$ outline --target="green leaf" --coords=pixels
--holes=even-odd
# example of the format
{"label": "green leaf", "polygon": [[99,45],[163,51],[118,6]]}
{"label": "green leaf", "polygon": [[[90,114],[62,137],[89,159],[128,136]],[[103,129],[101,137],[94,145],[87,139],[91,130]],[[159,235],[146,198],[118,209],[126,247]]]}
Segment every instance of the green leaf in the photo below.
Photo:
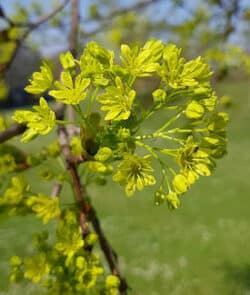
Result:
{"label": "green leaf", "polygon": [[[0,101],[4,101],[8,98],[9,88],[7,85],[7,84],[4,79],[0,77]],[[1,122],[0,124],[0,132],[1,130]]]}

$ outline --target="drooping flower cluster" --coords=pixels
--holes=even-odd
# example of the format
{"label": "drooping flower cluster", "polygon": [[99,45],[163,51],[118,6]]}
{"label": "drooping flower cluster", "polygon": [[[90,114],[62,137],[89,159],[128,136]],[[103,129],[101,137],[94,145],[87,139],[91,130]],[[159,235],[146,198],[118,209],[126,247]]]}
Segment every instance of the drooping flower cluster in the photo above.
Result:
{"label": "drooping flower cluster", "polygon": [[[167,200],[171,207],[177,208],[179,204],[178,197],[183,193],[201,176],[209,176],[215,168],[215,161],[211,158],[218,158],[226,154],[225,126],[228,120],[226,113],[216,112],[217,98],[210,84],[210,78],[212,74],[210,67],[201,57],[187,61],[181,55],[181,50],[173,44],[165,45],[161,40],[150,40],[141,47],[130,47],[124,44],[121,46],[120,63],[115,62],[114,53],[100,46],[95,42],[89,42],[78,62],[69,51],[59,57],[63,68],[59,81],[54,81],[51,70],[47,64],[42,65],[40,73],[34,74],[26,91],[35,94],[42,94],[45,89],[59,102],[73,105],[81,121],[81,136],[75,136],[70,144],[73,155],[79,159],[87,159],[85,166],[91,171],[98,174],[107,175],[113,172],[112,162],[121,160],[114,175],[113,180],[125,186],[126,195],[131,195],[136,191],[155,184],[155,179],[152,173],[153,169],[149,159],[153,157],[160,163],[161,168],[164,172],[159,190],[156,195]],[[28,128],[23,137],[23,141],[28,141],[38,134],[47,134],[55,125],[55,116],[42,97],[39,107],[35,107],[36,112],[26,111],[17,111],[13,118],[20,123],[26,123]],[[153,103],[151,109],[138,112],[141,108],[138,104],[136,91],[133,86],[137,78],[154,77],[159,80],[159,85],[152,93]],[[153,133],[139,135],[139,126],[144,120],[164,109],[168,110],[169,120]],[[145,141],[154,138],[158,138],[175,145],[172,149],[145,143]],[[166,160],[162,161],[161,154],[167,154],[175,160],[177,167],[170,167]],[[103,149],[112,150],[112,155],[105,160],[100,160],[98,154]],[[104,112],[104,123],[101,120],[102,115],[92,110],[95,100],[100,106],[100,110]],[[145,157],[134,154],[137,145],[145,149],[147,153]],[[187,122],[185,128],[172,126],[180,119],[186,118]],[[89,108],[87,112],[81,112],[82,103]],[[126,137],[122,135],[121,130],[126,130]]]}
{"label": "drooping flower cluster", "polygon": [[[99,257],[95,254],[84,250],[84,245],[93,246],[97,239],[95,234],[91,234],[84,240],[83,240],[74,211],[67,210],[62,213],[64,218],[59,221],[57,231],[55,247],[50,244],[48,240],[48,233],[34,234],[34,244],[38,253],[36,256],[29,256],[22,259],[16,256],[11,258],[10,265],[12,269],[10,277],[12,281],[17,282],[24,278],[35,283],[38,283],[48,288],[49,293],[57,295],[64,294],[83,294],[92,291],[94,286],[103,274],[104,271],[100,264]],[[116,290],[119,286],[119,279],[115,276],[108,276],[105,287],[107,290],[111,289]]]}
{"label": "drooping flower cluster", "polygon": [[[71,153],[73,165],[78,165],[77,170],[85,187],[94,182],[99,185],[104,185],[108,176],[113,174],[113,181],[125,187],[125,192],[129,196],[148,187],[157,186],[155,193],[155,203],[158,205],[166,202],[172,210],[180,206],[181,196],[202,176],[210,176],[216,166],[215,161],[226,154],[226,126],[228,119],[227,113],[217,112],[217,97],[210,84],[211,71],[209,65],[200,57],[187,62],[181,55],[181,50],[172,44],[165,45],[161,40],[150,40],[141,47],[121,45],[120,60],[115,59],[115,54],[94,42],[87,44],[79,60],[75,59],[69,51],[59,57],[63,69],[59,80],[55,80],[48,64],[43,64],[38,72],[33,74],[25,91],[37,95],[42,95],[46,91],[59,103],[72,106],[76,116],[74,123],[59,119],[42,96],[40,103],[31,110],[17,110],[12,119],[28,128],[21,137],[23,142],[29,142],[39,135],[46,135],[58,125],[76,124],[79,132],[70,139],[68,147]],[[113,275],[103,277],[103,270],[98,257],[92,249],[97,237],[91,232],[84,238],[79,226],[77,207],[62,203],[59,198],[51,198],[41,192],[32,192],[26,181],[22,178],[14,176],[8,188],[4,187],[0,201],[0,208],[6,207],[14,214],[34,214],[45,223],[55,218],[58,223],[54,247],[47,240],[47,235],[38,235],[35,240],[37,255],[25,258],[13,257],[11,261],[12,272],[11,279],[17,281],[24,279],[41,283],[52,294],[88,294],[97,286],[96,293],[110,295],[119,294],[120,279]],[[21,167],[37,167],[39,178],[46,181],[55,179],[60,186],[65,182],[73,184],[67,169],[61,169],[61,155],[64,148],[56,141],[48,146],[42,148],[40,152],[25,154],[17,150],[0,149],[0,178],[3,174],[8,178]],[[152,105],[144,107],[139,98],[136,82],[138,78],[154,79],[157,84],[148,95]],[[152,125],[149,132],[141,131],[144,122],[155,115],[157,119],[157,128]],[[160,166],[161,177],[153,176],[155,169],[153,165]],[[0,122],[0,128],[5,128],[4,123]]]}

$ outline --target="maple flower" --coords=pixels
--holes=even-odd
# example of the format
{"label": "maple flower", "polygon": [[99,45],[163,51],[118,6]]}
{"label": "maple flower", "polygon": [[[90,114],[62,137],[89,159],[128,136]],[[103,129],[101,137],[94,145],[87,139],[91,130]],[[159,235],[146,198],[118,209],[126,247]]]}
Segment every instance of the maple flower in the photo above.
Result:
{"label": "maple flower", "polygon": [[61,73],[61,80],[62,84],[56,80],[55,85],[58,89],[59,90],[50,90],[49,95],[53,96],[57,101],[65,104],[69,104],[74,105],[78,104],[83,100],[84,100],[87,94],[86,89],[89,85],[91,81],[87,78],[84,78],[81,74],[76,77],[74,83],[70,73],[67,71],[65,71]]}
{"label": "maple flower", "polygon": [[56,121],[55,113],[51,110],[46,101],[42,96],[40,99],[40,105],[38,106],[33,106],[34,111],[23,110],[19,110],[15,112],[12,118],[15,121],[21,124],[26,124],[28,128],[24,133],[22,137],[22,142],[27,142],[31,140],[36,136],[39,134],[45,135],[47,134],[54,128]]}
{"label": "maple flower", "polygon": [[125,154],[123,160],[118,167],[116,173],[113,177],[113,180],[120,183],[122,185],[126,185],[125,191],[128,196],[133,195],[136,189],[141,190],[146,186],[154,185],[156,181],[153,175],[150,173],[154,171],[151,165],[151,160],[149,154],[141,158],[135,155]]}

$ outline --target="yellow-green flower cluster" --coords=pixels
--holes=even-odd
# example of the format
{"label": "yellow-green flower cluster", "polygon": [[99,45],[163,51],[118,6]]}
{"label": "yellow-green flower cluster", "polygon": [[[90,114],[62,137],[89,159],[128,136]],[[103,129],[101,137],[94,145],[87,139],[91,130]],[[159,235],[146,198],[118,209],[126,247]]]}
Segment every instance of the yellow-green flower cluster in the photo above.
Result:
{"label": "yellow-green flower cluster", "polygon": [[61,73],[61,83],[57,81],[54,85],[59,89],[57,90],[52,90],[48,93],[56,99],[56,101],[66,104],[76,105],[86,98],[87,92],[87,87],[88,87],[90,83],[90,79],[86,79],[80,74],[76,77],[74,83],[71,74],[67,71]]}
{"label": "yellow-green flower cluster", "polygon": [[73,257],[79,250],[83,248],[84,244],[84,240],[82,239],[82,235],[79,227],[77,231],[73,231],[66,229],[66,231],[60,236],[60,240],[56,243],[55,247],[58,252],[62,255],[66,257],[66,265],[69,265]]}
{"label": "yellow-green flower cluster", "polygon": [[160,65],[159,64],[160,59],[161,59],[164,46],[163,42],[159,40],[151,40],[147,42],[142,48],[134,47],[132,50],[128,45],[124,44],[121,45],[121,59],[122,65],[129,73],[131,75],[135,77],[146,77],[150,76],[159,69]]}
{"label": "yellow-green flower cluster", "polygon": [[189,184],[193,184],[199,177],[200,176],[210,176],[212,171],[214,167],[214,163],[210,158],[208,154],[199,147],[199,145],[194,142],[192,137],[189,137],[186,142],[185,146],[184,147],[179,149],[177,159],[178,165],[179,163],[181,173],[185,176]]}
{"label": "yellow-green flower cluster", "polygon": [[[84,160],[83,169],[89,169],[85,176],[94,172],[99,174],[103,177],[113,172],[112,162],[118,161],[117,170],[113,176],[113,180],[125,186],[126,194],[130,196],[137,190],[141,190],[145,187],[154,185],[156,181],[152,174],[153,170],[150,158],[153,157],[160,165],[162,172],[162,186],[157,193],[156,199],[168,201],[170,207],[175,208],[179,206],[179,196],[187,191],[191,185],[201,176],[209,176],[215,167],[214,158],[221,158],[226,152],[225,128],[228,118],[226,114],[215,110],[218,99],[211,86],[210,79],[212,72],[210,67],[201,56],[188,61],[181,54],[181,49],[172,44],[165,44],[160,40],[151,39],[142,46],[130,46],[122,44],[120,50],[120,60],[115,59],[114,52],[107,50],[94,41],[87,44],[79,60],[75,59],[69,51],[60,55],[60,61],[63,68],[59,80],[54,80],[50,67],[46,64],[42,65],[40,72],[35,73],[30,80],[30,85],[26,87],[27,91],[37,95],[46,90],[58,102],[68,105],[72,105],[78,117],[75,123],[80,125],[80,134],[72,138],[70,144],[71,153],[77,160]],[[28,129],[24,134],[22,140],[26,142],[39,134],[46,134],[57,124],[69,124],[73,122],[56,120],[54,112],[49,108],[45,100],[41,97],[40,106],[34,107],[36,112],[28,111],[17,111],[13,117],[17,122],[27,125]],[[137,96],[135,89],[137,78],[153,77],[157,84],[152,92],[152,107],[144,108]],[[137,133],[142,123],[160,110],[166,111],[166,119],[156,131],[148,135]],[[150,156],[138,157],[135,153],[137,145],[146,150]],[[146,144],[141,141],[158,138],[163,141],[166,148],[159,147],[156,140]],[[55,153],[51,148],[43,151],[50,153],[56,158],[60,153],[60,149],[56,145]],[[44,169],[41,175],[46,179],[50,179],[53,175]],[[163,153],[175,159],[169,163],[161,158]],[[100,111],[94,110],[97,101]],[[185,129],[180,125],[185,122]]]}
{"label": "yellow-green flower cluster", "polygon": [[25,278],[32,281],[32,282],[36,283],[40,282],[45,275],[49,274],[51,266],[48,263],[45,252],[40,254],[40,255],[33,257],[26,257],[24,260],[24,268],[25,266],[24,278]]}
{"label": "yellow-green flower cluster", "polygon": [[24,177],[19,177],[15,176],[13,177],[12,177],[10,186],[6,189],[2,197],[0,197],[0,207],[3,206],[9,209],[9,214],[13,215],[19,213],[26,213],[27,209],[27,207],[25,203],[27,198],[27,195],[30,189],[30,187],[27,181]]}
{"label": "yellow-green flower cluster", "polygon": [[199,85],[207,85],[208,78],[212,75],[209,65],[200,57],[185,63],[185,59],[181,55],[181,49],[177,48],[174,44],[169,44],[164,48],[163,53],[163,58],[164,62],[159,70],[159,73],[163,80],[165,81],[174,89],[189,87],[195,87]]}
{"label": "yellow-green flower cluster", "polygon": [[118,76],[115,80],[116,85],[114,86],[110,86],[106,88],[106,92],[98,97],[97,100],[103,105],[101,108],[102,111],[108,111],[108,113],[105,117],[105,120],[116,120],[114,121],[126,120],[128,119],[131,113],[132,108],[134,99],[136,94],[135,91],[129,88],[124,85],[119,77]]}
{"label": "yellow-green flower cluster", "polygon": [[110,73],[111,68],[113,64],[114,54],[113,52],[105,49],[95,42],[89,42],[86,47],[80,59],[80,67],[82,75],[86,78],[89,78],[93,84],[98,87],[103,87],[109,85],[109,80],[106,76]]}
{"label": "yellow-green flower cluster", "polygon": [[83,149],[81,139],[79,136],[73,136],[70,141],[70,147],[72,155],[77,156],[75,157],[80,156],[81,156],[83,152]]}
{"label": "yellow-green flower cluster", "polygon": [[120,294],[119,289],[120,285],[120,281],[118,277],[113,275],[108,275],[106,278],[105,283],[106,295],[116,295]]}
{"label": "yellow-green flower cluster", "polygon": [[53,82],[53,74],[51,69],[49,65],[45,63],[43,63],[43,64],[40,68],[40,72],[36,72],[31,76],[33,77],[29,80],[30,84],[31,85],[26,86],[25,90],[30,93],[35,94],[41,94],[43,93],[51,87]]}
{"label": "yellow-green flower cluster", "polygon": [[73,56],[71,52],[68,52],[60,54],[60,61],[63,68],[63,69],[67,70],[70,70],[74,68],[76,64]]}
{"label": "yellow-green flower cluster", "polygon": [[0,158],[0,175],[10,172],[15,171],[15,170],[17,166],[14,156],[8,153],[7,154],[1,155]]}
{"label": "yellow-green flower cluster", "polygon": [[[54,295],[67,294],[78,295],[92,292],[99,278],[105,273],[100,263],[99,256],[92,252],[86,251],[83,248],[85,244],[91,246],[96,242],[97,238],[95,234],[90,234],[84,241],[80,231],[75,212],[67,210],[61,213],[63,218],[58,223],[55,247],[49,243],[48,234],[44,232],[40,234],[36,234],[33,240],[37,251],[37,255],[25,257],[23,260],[16,256],[13,256],[10,261],[11,269],[10,279],[15,282],[25,279],[40,284],[48,290],[49,294],[56,294]],[[110,288],[114,288],[116,284],[109,283]],[[103,282],[103,290],[106,289]]]}
{"label": "yellow-green flower cluster", "polygon": [[53,198],[50,198],[41,194],[38,195],[29,197],[26,202],[27,206],[31,208],[35,213],[38,218],[42,218],[44,224],[48,223],[49,220],[58,217],[60,214],[59,201],[57,197]]}
{"label": "yellow-green flower cluster", "polygon": [[154,171],[151,165],[151,156],[147,155],[143,157],[139,157],[135,155],[125,154],[121,163],[118,165],[116,174],[113,176],[113,180],[120,183],[120,185],[125,185],[125,191],[128,196],[132,196],[136,190],[136,189],[141,190],[146,186],[150,186],[154,185],[156,181],[153,175],[150,174]]}
{"label": "yellow-green flower cluster", "polygon": [[27,125],[27,129],[24,133],[22,137],[22,142],[27,142],[31,140],[36,136],[39,134],[45,135],[49,133],[54,127],[56,122],[55,113],[51,110],[46,101],[42,96],[40,99],[40,104],[39,106],[35,106],[32,108],[36,111],[17,110],[12,118],[18,123]]}
{"label": "yellow-green flower cluster", "polygon": [[[76,116],[68,121],[58,118],[42,96],[40,103],[31,110],[16,111],[13,118],[16,122],[26,125],[27,129],[22,136],[22,141],[27,142],[39,135],[47,135],[57,124],[61,127],[68,124],[80,126],[75,129],[79,133],[69,139],[72,164],[81,164],[78,171],[84,186],[94,182],[105,185],[106,176],[112,173],[115,165],[114,181],[125,187],[126,196],[131,196],[137,191],[156,184],[153,164],[158,163],[161,170],[160,183],[155,195],[156,204],[166,202],[171,209],[179,208],[181,197],[200,176],[209,176],[215,167],[214,159],[222,157],[226,152],[226,137],[225,128],[229,118],[226,113],[216,111],[217,97],[210,84],[211,68],[201,57],[188,61],[181,56],[181,50],[172,44],[166,45],[161,40],[150,40],[140,47],[121,44],[120,60],[115,59],[114,53],[93,42],[88,43],[79,61],[69,52],[60,55],[60,61],[63,69],[59,80],[54,80],[51,68],[46,64],[42,65],[40,71],[33,74],[26,91],[36,95],[47,91],[57,102],[71,106]],[[101,279],[104,271],[98,256],[92,251],[94,244],[98,237],[92,233],[83,238],[83,234],[79,225],[78,210],[77,206],[65,204],[61,205],[58,198],[51,198],[41,193],[31,192],[28,184],[21,178],[13,177],[11,184],[0,199],[0,207],[8,207],[16,212],[20,207],[24,213],[33,213],[46,224],[52,218],[58,221],[54,246],[43,233],[34,239],[37,255],[23,259],[13,257],[11,263],[12,269],[11,280],[25,279],[44,285],[50,294],[57,295],[65,294],[69,295],[94,294],[118,295],[121,281],[113,274]],[[36,153],[24,155],[18,149],[14,150],[7,147],[8,153],[0,151],[0,173],[13,172],[23,159],[24,166],[31,167],[43,164],[38,170],[44,181],[54,178],[61,183],[66,180],[71,184],[70,172],[66,169],[58,173],[58,168],[54,163],[62,164],[60,156],[63,147],[56,141]],[[152,77],[155,83],[151,99],[152,105],[145,107],[138,96],[137,83],[144,77]],[[158,110],[165,113],[157,118],[157,129],[140,134],[140,128],[146,119],[159,114]],[[86,216],[89,221],[94,210],[89,209]],[[5,128],[0,118],[0,130]],[[59,209],[64,206],[72,210]],[[159,118],[165,118],[162,123]]]}
{"label": "yellow-green flower cluster", "polygon": [[157,192],[156,199],[157,203],[161,203],[162,200],[166,199],[171,209],[175,209],[179,207],[180,203],[179,196],[186,192],[193,183],[201,176],[210,176],[215,166],[215,164],[208,153],[203,150],[199,145],[200,144],[195,143],[192,136],[187,138],[184,146],[173,152],[173,155],[177,162],[179,167],[179,173],[175,174],[172,180],[171,185],[169,183],[168,188],[169,192],[166,194],[163,192]]}

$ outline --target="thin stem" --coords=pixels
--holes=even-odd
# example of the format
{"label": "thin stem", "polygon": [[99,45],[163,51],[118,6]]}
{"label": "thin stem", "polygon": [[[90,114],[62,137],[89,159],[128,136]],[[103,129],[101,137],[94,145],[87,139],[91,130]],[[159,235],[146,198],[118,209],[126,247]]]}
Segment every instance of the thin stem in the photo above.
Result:
{"label": "thin stem", "polygon": [[181,139],[169,136],[163,133],[161,133],[161,138],[170,140],[171,141],[178,143],[182,145],[184,145],[185,141],[184,139]]}
{"label": "thin stem", "polygon": [[60,120],[56,120],[56,123],[62,125],[75,124],[73,125],[78,124],[80,125],[82,123],[79,121],[74,121]]}
{"label": "thin stem", "polygon": [[55,183],[52,189],[51,194],[50,193],[51,198],[54,198],[59,197],[60,193],[62,189],[62,183],[58,182],[55,182]]}
{"label": "thin stem", "polygon": [[79,22],[79,4],[78,0],[71,0],[72,5],[71,6],[71,28],[69,36],[69,49],[74,57],[76,58],[77,56],[77,48],[78,40]]}
{"label": "thin stem", "polygon": [[100,222],[94,209],[92,208],[91,214],[92,216],[91,221],[94,229],[98,236],[99,242],[102,250],[109,265],[110,271],[111,269],[112,274],[118,276],[120,280],[120,285],[119,290],[121,295],[123,295],[127,294],[128,286],[127,282],[125,278],[122,274],[120,270],[119,265],[118,257],[116,253],[112,248],[105,236],[102,229]]}
{"label": "thin stem", "polygon": [[137,136],[133,139],[138,140],[146,140],[155,138],[159,138],[171,140],[171,141],[181,143],[179,144],[183,144],[186,141],[183,139],[181,139],[169,136],[168,133],[169,133],[168,131],[164,132],[160,132],[156,131],[156,132],[150,134],[139,136]]}
{"label": "thin stem", "polygon": [[176,133],[184,133],[199,132],[206,132],[207,130],[207,128],[201,128],[191,129],[187,129],[176,128],[172,129],[165,132],[169,134]]}
{"label": "thin stem", "polygon": [[160,128],[154,133],[159,133],[163,131],[172,124],[177,121],[184,112],[185,111],[183,111],[179,112],[176,116],[173,117],[168,121]]}
{"label": "thin stem", "polygon": [[74,192],[75,192],[76,200],[78,204],[80,216],[79,215],[80,220],[80,224],[82,231],[83,237],[86,237],[89,233],[89,228],[87,220],[87,216],[85,212],[85,198],[78,174],[76,165],[72,156],[71,153],[68,142],[68,138],[65,127],[60,126],[58,129],[58,139],[62,149],[62,153],[64,157],[68,171],[69,171],[72,179]]}
{"label": "thin stem", "polygon": [[89,96],[88,110],[88,114],[90,114],[92,110],[93,104],[99,90],[98,86],[93,92],[92,90],[90,97]]}
{"label": "thin stem", "polygon": [[94,127],[83,114],[83,113],[79,104],[78,105],[74,105],[74,108],[76,112],[77,112],[80,117],[93,132],[96,132],[96,129]]}
{"label": "thin stem", "polygon": [[167,166],[160,158],[158,155],[151,146],[149,146],[140,141],[136,141],[135,143],[139,146],[142,147],[148,151],[160,164],[162,168],[166,166]]}

